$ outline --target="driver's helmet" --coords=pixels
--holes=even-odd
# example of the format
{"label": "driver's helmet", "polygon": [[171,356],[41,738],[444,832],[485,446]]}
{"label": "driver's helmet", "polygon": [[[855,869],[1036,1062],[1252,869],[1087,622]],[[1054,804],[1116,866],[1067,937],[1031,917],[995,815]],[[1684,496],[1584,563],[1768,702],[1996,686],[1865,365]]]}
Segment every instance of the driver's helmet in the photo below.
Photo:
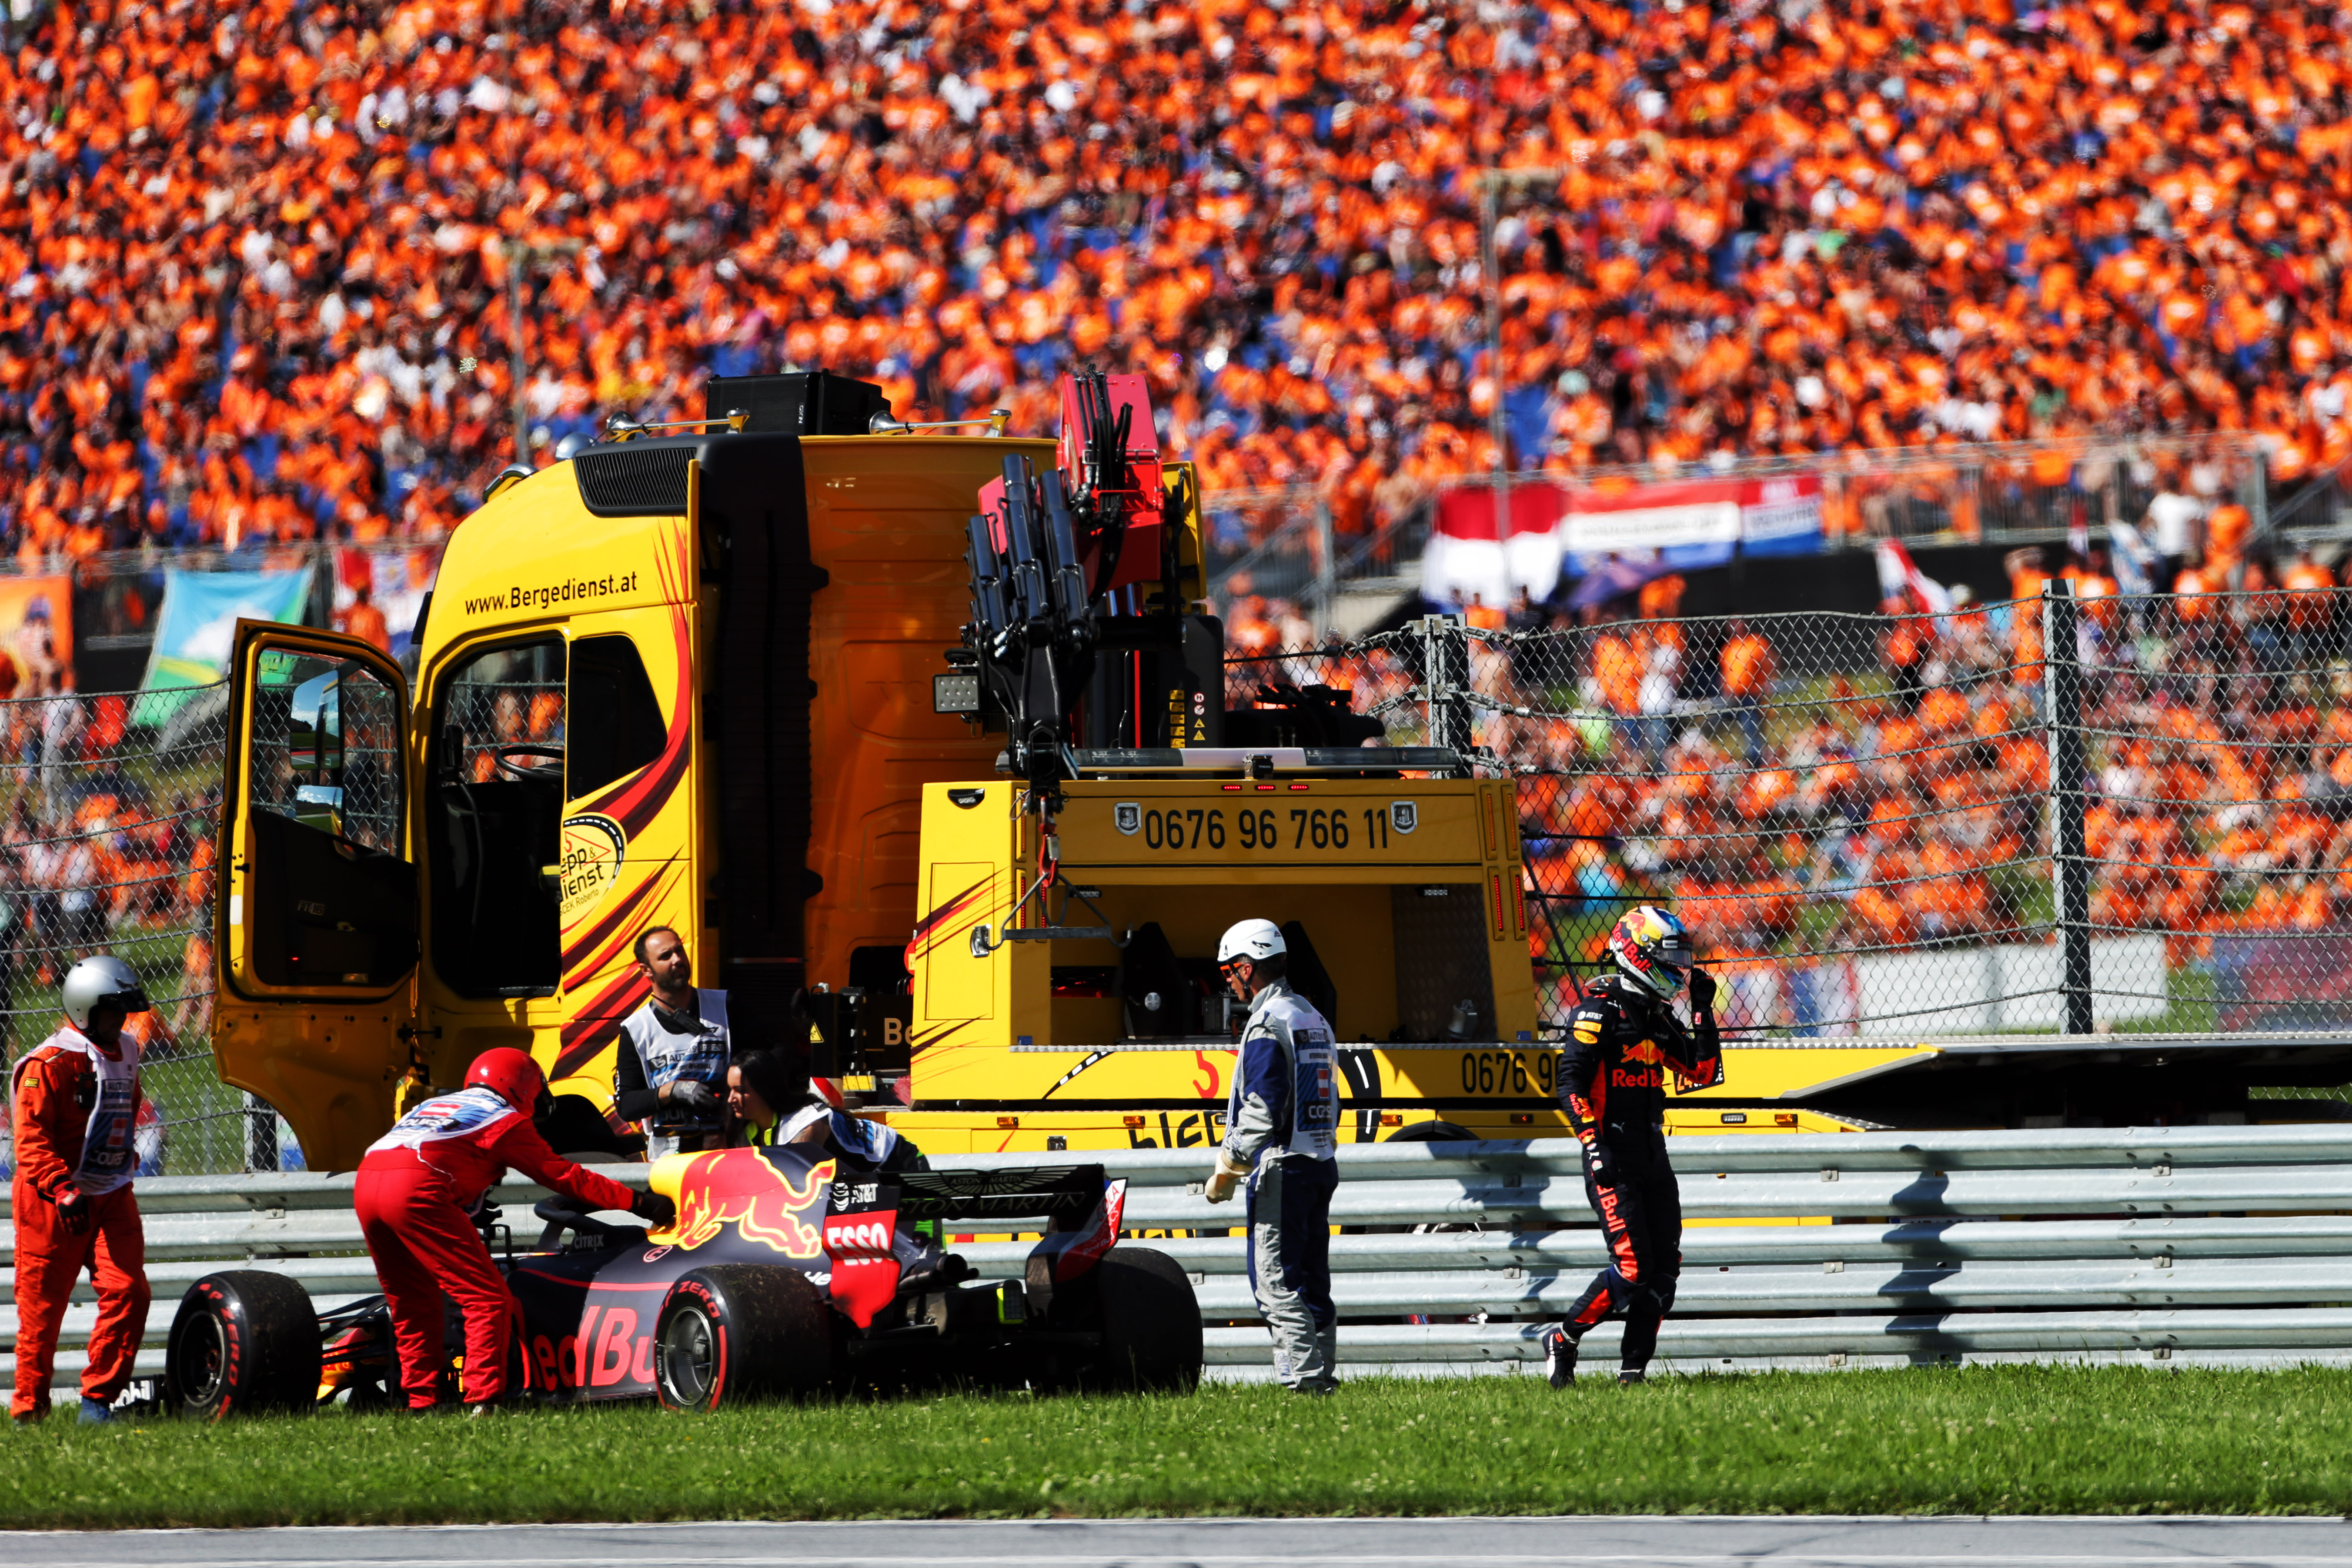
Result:
{"label": "driver's helmet", "polygon": [[1608,943],[1609,955],[1622,974],[1659,997],[1671,1000],[1684,990],[1696,956],[1686,927],[1675,914],[1655,906],[1642,905],[1625,913],[1612,931]]}

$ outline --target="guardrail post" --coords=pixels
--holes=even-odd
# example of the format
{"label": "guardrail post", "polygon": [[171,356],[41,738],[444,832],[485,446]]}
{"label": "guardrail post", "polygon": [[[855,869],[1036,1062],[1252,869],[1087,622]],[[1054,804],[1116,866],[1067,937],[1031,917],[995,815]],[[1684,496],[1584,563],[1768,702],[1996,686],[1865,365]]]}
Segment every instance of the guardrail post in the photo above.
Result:
{"label": "guardrail post", "polygon": [[248,1092],[244,1095],[245,1166],[248,1173],[278,1171],[279,1163],[276,1127],[277,1116],[273,1107],[258,1096]]}
{"label": "guardrail post", "polygon": [[1424,684],[1429,745],[1466,752],[1472,742],[1469,708],[1462,694],[1470,685],[1465,629],[1445,616],[1424,616],[1420,624],[1423,642]]}
{"label": "guardrail post", "polygon": [[2069,581],[2056,578],[2045,585],[2042,607],[2044,656],[2043,696],[2051,771],[2051,839],[2053,914],[2062,963],[2063,1035],[2088,1035],[2094,1031],[2089,913],[2090,869],[2085,843],[2086,791],[2076,605]]}

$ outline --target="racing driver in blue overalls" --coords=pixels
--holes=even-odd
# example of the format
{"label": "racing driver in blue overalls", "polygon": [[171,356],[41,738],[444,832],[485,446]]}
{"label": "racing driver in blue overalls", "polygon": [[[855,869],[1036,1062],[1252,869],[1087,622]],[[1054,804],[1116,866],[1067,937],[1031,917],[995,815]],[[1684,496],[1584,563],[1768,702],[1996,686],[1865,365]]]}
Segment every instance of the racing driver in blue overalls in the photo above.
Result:
{"label": "racing driver in blue overalls", "polygon": [[[1561,1321],[1539,1338],[1553,1388],[1574,1383],[1580,1340],[1590,1329],[1615,1316],[1623,1320],[1619,1382],[1641,1384],[1654,1351],[1662,1321],[1672,1306],[1680,1268],[1681,1208],[1678,1186],[1666,1152],[1663,1119],[1668,1070],[1684,1090],[1720,1084],[1723,1071],[1711,977],[1695,968],[1690,935],[1678,917],[1653,906],[1639,906],[1621,918],[1607,944],[1615,970],[1586,984],[1570,1020],[1570,1037],[1559,1062],[1557,1092],[1582,1151],[1588,1198],[1601,1221],[1611,1258]],[[1686,1028],[1672,1007],[1687,984],[1694,1026]]]}

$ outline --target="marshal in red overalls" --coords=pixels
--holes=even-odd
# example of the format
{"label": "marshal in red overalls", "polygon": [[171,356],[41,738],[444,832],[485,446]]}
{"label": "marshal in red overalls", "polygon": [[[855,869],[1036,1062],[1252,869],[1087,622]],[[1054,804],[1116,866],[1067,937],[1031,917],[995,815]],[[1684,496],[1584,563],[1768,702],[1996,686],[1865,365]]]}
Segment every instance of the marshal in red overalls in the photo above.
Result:
{"label": "marshal in red overalls", "polygon": [[429,1409],[436,1401],[439,1371],[444,1365],[444,1295],[460,1304],[466,1323],[464,1403],[471,1410],[505,1395],[512,1307],[510,1295],[478,1231],[467,1218],[507,1167],[596,1209],[625,1210],[667,1224],[672,1205],[659,1194],[637,1193],[554,1154],[537,1130],[532,1117],[545,1110],[545,1077],[526,1052],[504,1047],[479,1056],[467,1073],[466,1088],[420,1103],[368,1150],[359,1169],[354,1200],[358,1216],[393,1318],[401,1381],[410,1409]]}
{"label": "marshal in red overalls", "polygon": [[12,1184],[17,1328],[12,1418],[35,1422],[48,1415],[58,1333],[75,1283],[87,1267],[99,1300],[81,1384],[83,1419],[101,1422],[131,1375],[152,1299],[143,1267],[143,1233],[131,1184],[137,1160],[133,1133],[141,1104],[138,1046],[121,1030],[126,1014],[148,1007],[134,974],[119,959],[86,959],[69,973],[63,993],[69,1022],[18,1062],[10,1079],[16,1166]]}

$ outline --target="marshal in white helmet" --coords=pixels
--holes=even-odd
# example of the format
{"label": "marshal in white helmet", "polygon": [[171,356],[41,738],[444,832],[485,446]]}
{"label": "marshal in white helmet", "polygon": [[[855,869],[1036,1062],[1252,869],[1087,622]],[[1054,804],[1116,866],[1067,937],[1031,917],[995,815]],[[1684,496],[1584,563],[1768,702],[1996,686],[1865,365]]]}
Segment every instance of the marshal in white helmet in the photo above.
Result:
{"label": "marshal in white helmet", "polygon": [[1287,942],[1272,921],[1250,918],[1228,928],[1218,944],[1218,967],[1234,994],[1251,1004],[1228,1100],[1226,1133],[1204,1192],[1211,1202],[1223,1202],[1247,1179],[1253,1292],[1273,1338],[1276,1374],[1294,1391],[1326,1394],[1335,1385],[1336,1310],[1330,1296],[1328,1248],[1329,1203],[1337,1181],[1335,1159],[1339,1110],[1332,1027],[1286,981]]}
{"label": "marshal in white helmet", "polygon": [[1217,960],[1221,971],[1241,960],[1249,960],[1256,966],[1270,958],[1286,957],[1286,943],[1279,928],[1272,921],[1263,919],[1250,919],[1237,922],[1227,930],[1220,941]]}
{"label": "marshal in white helmet", "polygon": [[123,1016],[150,1011],[150,1004],[135,973],[124,961],[108,954],[83,958],[69,972],[62,986],[61,1005],[66,1017],[79,1029],[88,1030],[95,1011],[101,1003],[112,1002]]}

